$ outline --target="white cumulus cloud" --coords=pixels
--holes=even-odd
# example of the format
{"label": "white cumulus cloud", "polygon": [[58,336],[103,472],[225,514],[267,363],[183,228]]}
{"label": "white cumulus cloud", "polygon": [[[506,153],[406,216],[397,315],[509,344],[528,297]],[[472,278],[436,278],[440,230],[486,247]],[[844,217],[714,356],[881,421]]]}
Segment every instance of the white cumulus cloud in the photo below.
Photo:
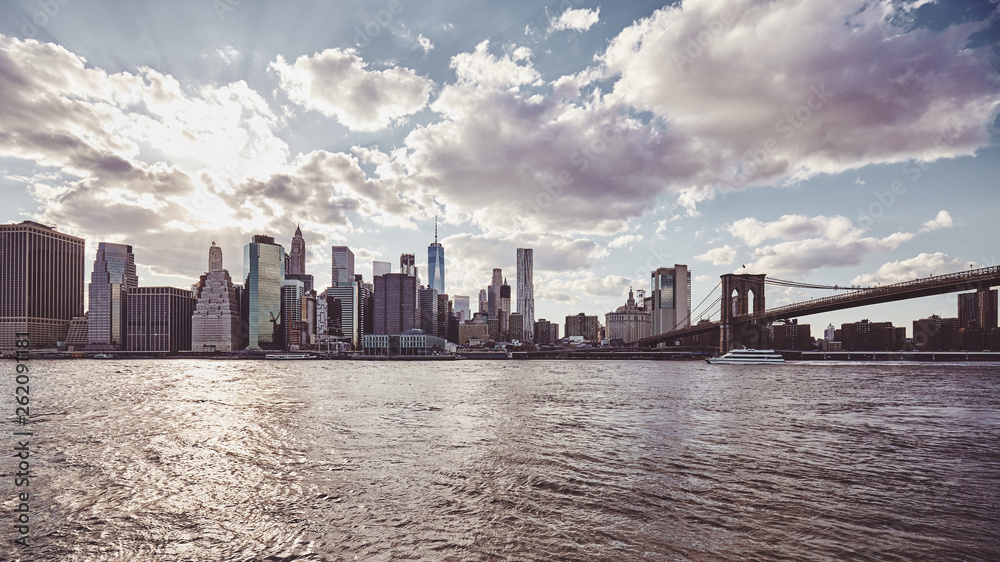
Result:
{"label": "white cumulus cloud", "polygon": [[309,109],[313,109],[333,118],[352,130],[372,131],[384,128],[401,118],[421,110],[428,102],[433,85],[433,81],[417,75],[412,69],[394,67],[383,70],[368,70],[368,65],[354,49],[345,50],[334,48],[309,56],[301,56],[291,65],[280,55],[269,67],[279,75],[281,85],[291,100]]}
{"label": "white cumulus cloud", "polygon": [[572,30],[583,32],[587,30],[599,21],[599,17],[600,7],[594,10],[569,8],[559,16],[550,19],[549,31]]}

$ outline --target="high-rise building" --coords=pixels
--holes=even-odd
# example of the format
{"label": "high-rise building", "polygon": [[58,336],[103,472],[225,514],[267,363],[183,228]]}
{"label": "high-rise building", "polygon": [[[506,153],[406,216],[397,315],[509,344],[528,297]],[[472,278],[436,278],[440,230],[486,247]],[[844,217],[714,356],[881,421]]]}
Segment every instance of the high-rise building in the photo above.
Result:
{"label": "high-rise building", "polygon": [[495,317],[499,318],[499,312],[501,305],[501,296],[500,291],[504,281],[501,268],[494,268],[493,270],[491,283],[489,287],[491,301],[493,303],[489,310],[490,317]]}
{"label": "high-rise building", "polygon": [[676,265],[672,268],[659,268],[651,273],[651,296],[652,300],[651,321],[651,335],[657,335],[690,325],[691,303],[691,274],[686,265]]}
{"label": "high-rise building", "polygon": [[452,304],[447,294],[438,294],[437,309],[438,327],[437,336],[449,341],[453,339],[449,335],[450,321],[454,315]]}
{"label": "high-rise building", "polygon": [[241,321],[246,324],[247,342],[247,349],[256,350],[270,350],[281,349],[283,338],[281,320],[282,286],[284,282],[284,247],[275,243],[272,236],[254,235],[251,242],[244,246],[244,286],[246,309]]}
{"label": "high-rise building", "polygon": [[488,297],[488,293],[486,289],[481,289],[479,295],[478,299],[479,303],[479,313],[484,315],[488,314],[489,310],[488,305],[489,300]]}
{"label": "high-rise building", "polygon": [[222,249],[213,242],[209,250],[209,271],[202,275],[194,293],[196,303],[192,319],[192,335],[191,350],[196,351],[213,351],[228,352],[240,349],[239,331],[240,327],[240,306],[236,290],[229,273],[223,266]]}
{"label": "high-rise building", "polygon": [[85,240],[81,238],[58,232],[54,228],[30,221],[0,225],[0,352],[15,352],[16,333],[28,333],[31,348],[49,348],[66,339],[71,320],[83,316],[85,264],[84,259]]}
{"label": "high-rise building", "polygon": [[547,320],[543,318],[535,322],[533,327],[535,336],[534,343],[541,345],[551,345],[555,343],[555,340],[550,336],[552,335],[551,328],[551,323]]}
{"label": "high-rise building", "polygon": [[88,331],[88,349],[101,351],[126,349],[126,337],[125,324],[127,316],[127,300],[128,290],[137,287],[138,282],[132,247],[129,245],[100,242],[89,286]]}
{"label": "high-rise building", "polygon": [[402,273],[380,275],[375,277],[374,296],[373,333],[382,335],[387,334],[400,334],[419,327],[420,319],[418,314],[416,277]]}
{"label": "high-rise building", "polygon": [[221,247],[217,246],[214,241],[213,241],[209,251],[209,255],[208,272],[215,272],[223,270],[223,255]]}
{"label": "high-rise building", "polygon": [[456,295],[454,298],[454,310],[457,317],[460,322],[463,322],[471,319],[472,315],[470,307],[470,296]]}
{"label": "high-rise building", "polygon": [[301,348],[302,340],[302,298],[306,295],[303,281],[293,279],[286,279],[282,281],[281,292],[281,347],[286,350],[297,350]]}
{"label": "high-rise building", "polygon": [[306,245],[300,227],[297,225],[291,244],[289,254],[290,265],[286,275],[305,275],[306,253]]}
{"label": "high-rise building", "polygon": [[327,332],[331,340],[345,342],[353,349],[359,349],[363,333],[363,317],[364,309],[362,299],[364,290],[360,281],[354,281],[349,283],[341,283],[326,290],[321,296],[326,301],[327,313]]}
{"label": "high-rise building", "polygon": [[509,341],[509,320],[511,300],[511,289],[505,278],[500,288],[500,299],[498,313],[498,317],[500,324],[501,337],[502,341]]}
{"label": "high-rise building", "polygon": [[627,345],[634,343],[641,339],[649,336],[651,324],[650,313],[644,310],[640,304],[635,300],[633,291],[630,286],[629,295],[625,305],[617,308],[614,312],[605,314],[606,320],[607,338],[612,341],[612,345],[620,344]]}
{"label": "high-rise building", "polygon": [[517,312],[523,315],[524,336],[526,341],[532,341],[535,321],[534,314],[533,281],[533,250],[529,248],[518,248],[516,262],[517,284]]}
{"label": "high-rise building", "polygon": [[346,246],[332,246],[332,271],[331,286],[337,286],[339,282],[348,283],[355,280],[355,262],[354,253]]}
{"label": "high-rise building", "polygon": [[415,263],[415,258],[414,254],[401,254],[400,259],[400,273],[411,276],[417,277],[417,269]]}
{"label": "high-rise building", "polygon": [[172,287],[133,287],[128,290],[126,313],[127,350],[134,351],[167,352],[190,351],[192,347],[192,321],[196,300],[191,291]]}
{"label": "high-rise building", "polygon": [[789,350],[808,351],[812,349],[811,336],[811,326],[808,324],[799,324],[797,318],[783,323],[775,323],[769,326],[771,346],[777,350]]}
{"label": "high-rise building", "polygon": [[524,336],[523,323],[523,315],[520,313],[513,313],[508,317],[509,327],[509,340],[513,342],[515,341],[523,343],[526,343]]}
{"label": "high-rise building", "polygon": [[958,329],[975,327],[987,329],[998,327],[998,291],[985,288],[975,292],[958,294]]}
{"label": "high-rise building", "polygon": [[836,328],[832,324],[828,324],[828,327],[824,331],[824,338],[828,341],[835,341],[836,333]]}
{"label": "high-rise building", "polygon": [[840,338],[841,346],[844,351],[892,351],[901,350],[905,343],[905,327],[895,328],[891,322],[870,322],[866,319],[859,322],[842,324]]}
{"label": "high-rise building", "polygon": [[391,263],[383,261],[373,261],[373,277],[391,273]]}
{"label": "high-rise building", "polygon": [[566,316],[565,327],[565,337],[578,336],[582,337],[586,341],[598,341],[599,323],[597,315],[589,316],[582,312],[576,315],[570,315]]}
{"label": "high-rise building", "polygon": [[438,295],[435,289],[428,287],[420,287],[418,290],[420,319],[419,328],[426,334],[437,336],[438,332]]}
{"label": "high-rise building", "polygon": [[443,246],[438,242],[437,221],[435,216],[435,240],[428,248],[428,287],[435,289],[439,295],[445,294],[445,258]]}

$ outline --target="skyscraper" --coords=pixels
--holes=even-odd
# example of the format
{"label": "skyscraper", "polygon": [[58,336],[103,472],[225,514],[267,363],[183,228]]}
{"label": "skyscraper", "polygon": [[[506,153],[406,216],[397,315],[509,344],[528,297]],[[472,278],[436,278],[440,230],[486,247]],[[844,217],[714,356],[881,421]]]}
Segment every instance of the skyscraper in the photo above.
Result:
{"label": "skyscraper", "polygon": [[346,246],[332,246],[332,275],[331,286],[337,286],[339,282],[348,283],[355,280],[355,266],[354,253]]}
{"label": "skyscraper", "polygon": [[403,274],[417,277],[415,258],[414,254],[401,254],[400,259],[400,273]]}
{"label": "skyscraper", "polygon": [[[500,330],[502,335],[507,334],[509,337],[509,321],[511,298],[511,289],[505,278],[500,288],[500,301],[499,305],[498,318],[500,322]],[[507,339],[502,337],[503,341],[508,341]]]}
{"label": "skyscraper", "polygon": [[456,295],[454,298],[454,310],[460,321],[471,320],[472,316],[470,305],[470,296]]}
{"label": "skyscraper", "polygon": [[517,312],[523,315],[524,339],[528,341],[533,341],[534,337],[533,329],[535,324],[534,311],[533,284],[533,250],[529,248],[518,248],[516,262],[517,284]]}
{"label": "skyscraper", "polygon": [[445,294],[445,259],[443,246],[438,242],[437,225],[437,220],[435,217],[435,241],[428,248],[428,269],[429,267],[428,287],[436,290],[440,294]]}
{"label": "skyscraper", "polygon": [[281,348],[287,350],[296,350],[300,348],[301,340],[301,330],[302,312],[301,300],[305,293],[304,283],[298,279],[284,279],[281,286]]}
{"label": "skyscraper", "polygon": [[290,263],[288,274],[297,275],[305,275],[306,249],[305,242],[300,227],[297,225],[291,244],[289,255]]}
{"label": "skyscraper", "polygon": [[192,326],[191,347],[192,351],[234,351],[239,349],[240,306],[235,287],[228,271],[223,268],[223,258],[222,249],[213,243],[209,250],[209,271],[202,276],[196,288],[195,296],[197,300],[191,322]]}
{"label": "skyscraper", "polygon": [[489,311],[490,317],[498,318],[499,314],[501,299],[501,287],[503,283],[502,268],[494,268],[492,274],[492,279],[489,287],[490,297],[492,304]]}
{"label": "skyscraper", "polygon": [[54,347],[58,341],[65,341],[71,319],[83,316],[85,264],[84,259],[85,240],[81,238],[58,232],[53,228],[29,220],[16,224],[0,225],[0,352],[11,352],[15,350],[15,332],[30,333],[31,348]]}
{"label": "skyscraper", "polygon": [[391,262],[379,261],[373,261],[373,277],[391,273]]}
{"label": "skyscraper", "polygon": [[488,294],[486,289],[481,289],[479,295],[478,300],[479,304],[479,308],[478,312],[481,314],[488,314]]}
{"label": "skyscraper", "polygon": [[420,319],[418,315],[417,294],[417,277],[401,273],[380,275],[375,278],[374,291],[373,334],[400,334],[419,327]]}
{"label": "skyscraper", "polygon": [[672,268],[659,268],[651,273],[651,296],[652,300],[651,319],[651,335],[658,335],[690,325],[691,303],[691,274],[686,265],[676,265]]}
{"label": "skyscraper", "polygon": [[131,351],[154,351],[167,352],[190,351],[192,344],[192,317],[196,303],[191,291],[172,287],[134,287],[128,291],[127,321],[126,325],[127,349]]}
{"label": "skyscraper", "polygon": [[247,327],[248,349],[280,349],[282,337],[281,330],[281,308],[282,286],[284,279],[284,248],[275,242],[271,236],[254,235],[251,242],[244,246],[244,290],[247,294],[247,309],[244,321]]}
{"label": "skyscraper", "polygon": [[420,317],[419,324],[419,328],[427,334],[437,336],[438,328],[438,294],[435,289],[428,287],[420,287],[418,291],[419,313]]}
{"label": "skyscraper", "polygon": [[99,245],[89,286],[88,329],[88,349],[103,351],[125,349],[126,343],[127,296],[129,289],[137,287],[138,282],[132,247],[129,245],[100,242]]}

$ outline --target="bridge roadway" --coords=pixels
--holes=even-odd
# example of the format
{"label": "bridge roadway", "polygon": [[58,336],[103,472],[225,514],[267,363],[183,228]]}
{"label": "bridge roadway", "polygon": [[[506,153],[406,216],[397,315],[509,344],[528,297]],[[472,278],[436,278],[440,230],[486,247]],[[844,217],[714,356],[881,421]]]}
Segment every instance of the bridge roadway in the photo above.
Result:
{"label": "bridge roadway", "polygon": [[[914,280],[871,288],[853,290],[843,294],[811,300],[766,310],[759,313],[734,316],[732,320],[733,325],[755,321],[773,321],[844,309],[948,293],[978,290],[1000,285],[1000,265],[982,268]],[[667,333],[641,339],[637,344],[641,347],[651,347],[679,338],[712,332],[720,329],[720,321],[701,323]]]}

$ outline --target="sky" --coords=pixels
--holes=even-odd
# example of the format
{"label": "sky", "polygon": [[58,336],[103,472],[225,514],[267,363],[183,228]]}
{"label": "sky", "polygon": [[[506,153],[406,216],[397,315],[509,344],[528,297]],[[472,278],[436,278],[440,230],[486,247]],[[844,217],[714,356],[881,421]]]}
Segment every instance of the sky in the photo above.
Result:
{"label": "sky", "polygon": [[[720,274],[746,272],[823,285],[875,285],[999,264],[998,239],[1000,12],[996,1],[822,1],[694,0],[659,2],[411,0],[266,2],[262,0],[212,0],[122,3],[93,0],[21,0],[0,2],[0,222],[34,220],[86,239],[88,272],[100,240],[133,245],[141,285],[190,286],[206,268],[210,243],[222,246],[227,270],[242,274],[242,248],[254,234],[271,235],[288,249],[297,224],[307,242],[307,268],[320,288],[330,284],[330,245],[348,245],[356,254],[357,271],[370,281],[372,260],[390,261],[397,272],[400,253],[414,253],[423,279],[437,215],[449,294],[477,296],[498,266],[516,287],[515,248],[534,248],[535,317],[556,320],[581,312],[602,316],[624,303],[630,287],[648,289],[651,270],[685,263],[693,273],[693,303],[715,300]],[[956,316],[955,294],[803,317],[817,337],[825,326],[869,318],[912,328],[912,320],[933,314]],[[830,291],[774,288],[765,295],[769,307],[830,295]]]}

